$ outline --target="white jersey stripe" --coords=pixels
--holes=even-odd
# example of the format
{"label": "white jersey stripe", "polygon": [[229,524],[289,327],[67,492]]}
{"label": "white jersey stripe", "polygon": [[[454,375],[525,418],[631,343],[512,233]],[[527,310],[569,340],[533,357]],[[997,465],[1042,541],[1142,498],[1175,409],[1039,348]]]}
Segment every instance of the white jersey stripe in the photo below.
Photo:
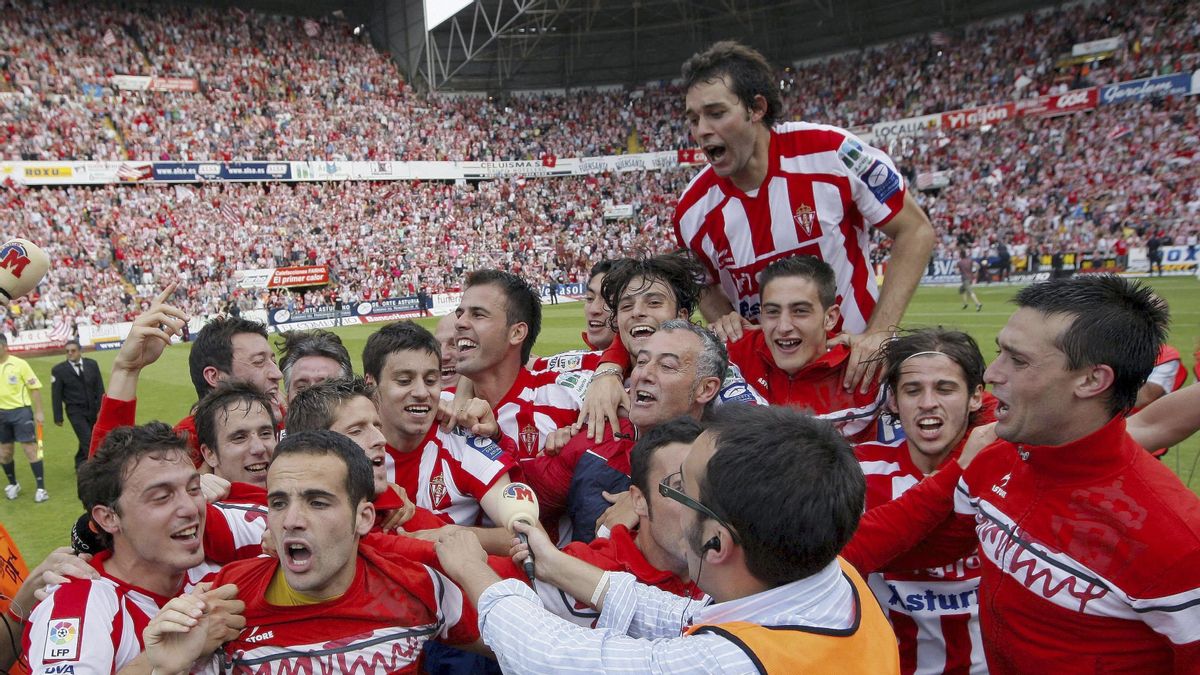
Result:
{"label": "white jersey stripe", "polygon": [[722,208],[722,214],[725,224],[725,229],[735,264],[739,267],[751,264],[758,259],[753,244],[753,240],[744,206],[740,200],[728,200]]}
{"label": "white jersey stripe", "polygon": [[[771,229],[775,250],[792,249],[799,247],[800,243],[798,237],[797,226],[791,205],[786,177],[773,177],[767,185],[771,217]],[[777,255],[773,251],[766,256],[771,257]]]}

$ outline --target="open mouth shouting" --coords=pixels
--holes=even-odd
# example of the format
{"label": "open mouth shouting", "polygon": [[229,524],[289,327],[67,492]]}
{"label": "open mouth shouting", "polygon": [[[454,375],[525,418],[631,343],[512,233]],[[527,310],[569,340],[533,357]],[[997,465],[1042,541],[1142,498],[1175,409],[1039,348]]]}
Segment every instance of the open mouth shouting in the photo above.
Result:
{"label": "open mouth shouting", "polygon": [[644,406],[653,404],[657,401],[657,397],[652,393],[643,389],[636,389],[634,392],[634,405]]}
{"label": "open mouth shouting", "polygon": [[440,375],[443,380],[455,377],[457,374],[456,366],[452,363],[443,363],[440,371]]}
{"label": "open mouth shouting", "polygon": [[917,419],[916,423],[918,432],[921,437],[927,440],[934,440],[938,438],[945,423],[941,418],[934,416],[924,416]]}
{"label": "open mouth shouting", "polygon": [[269,463],[264,461],[243,466],[245,474],[252,479],[256,483],[265,483]]}
{"label": "open mouth shouting", "polygon": [[713,143],[702,146],[703,151],[711,164],[717,164],[726,154],[726,147],[722,144]]}
{"label": "open mouth shouting", "polygon": [[305,542],[293,539],[284,541],[282,560],[289,571],[296,573],[303,573],[307,571],[311,568],[313,560],[313,555],[311,547]]}

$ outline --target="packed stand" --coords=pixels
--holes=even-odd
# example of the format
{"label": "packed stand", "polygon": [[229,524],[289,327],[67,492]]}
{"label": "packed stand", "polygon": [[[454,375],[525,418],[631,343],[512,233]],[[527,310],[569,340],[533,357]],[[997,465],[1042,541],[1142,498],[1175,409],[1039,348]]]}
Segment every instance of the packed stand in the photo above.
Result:
{"label": "packed stand", "polygon": [[[10,159],[256,160],[508,160],[613,154],[633,150],[669,150],[688,146],[679,90],[670,86],[624,91],[577,90],[564,95],[514,95],[496,99],[415,92],[392,62],[342,23],[322,22],[316,35],[307,35],[299,18],[191,7],[136,6],[120,11],[102,3],[10,2],[0,25],[0,89],[12,92],[0,106],[0,153]],[[1110,2],[1060,9],[992,24],[975,24],[936,39],[922,36],[780,71],[789,116],[848,127],[1195,68],[1200,12],[1194,4],[1161,1],[1131,6]],[[110,74],[139,74],[197,79],[198,93],[119,91],[106,83]],[[1123,44],[1111,61],[1059,68],[1057,62],[1074,43],[1119,36]],[[1035,29],[1041,38],[1034,44],[1022,38]]]}
{"label": "packed stand", "polygon": [[[545,284],[556,271],[563,282],[580,280],[594,260],[640,249],[659,250],[668,246],[673,197],[687,181],[687,172],[646,172],[606,176],[523,181],[515,179],[459,186],[433,182],[331,182],[327,183],[55,188],[0,192],[5,202],[3,231],[18,231],[43,244],[52,258],[52,270],[37,299],[17,302],[14,329],[49,327],[56,316],[98,324],[130,320],[164,282],[178,279],[188,291],[187,311],[210,315],[227,309],[231,299],[243,309],[324,305],[339,297],[347,301],[457,290],[464,271],[489,266],[510,269]],[[328,263],[334,282],[321,293],[255,296],[239,288],[232,274],[240,269]],[[605,203],[632,205],[637,220],[605,220]],[[236,226],[240,245],[230,247],[229,232]]]}

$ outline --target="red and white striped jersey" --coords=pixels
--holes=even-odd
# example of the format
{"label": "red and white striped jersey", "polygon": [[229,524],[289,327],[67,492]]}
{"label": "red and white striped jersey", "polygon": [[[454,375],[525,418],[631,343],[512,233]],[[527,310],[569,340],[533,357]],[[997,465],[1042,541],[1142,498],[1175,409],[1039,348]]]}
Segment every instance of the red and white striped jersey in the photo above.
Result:
{"label": "red and white striped jersey", "polygon": [[468,644],[479,638],[476,613],[455,584],[436,570],[397,556],[387,556],[360,541],[355,577],[346,593],[335,599],[312,605],[285,607],[270,605],[265,599],[265,592],[279,565],[275,558],[257,558],[228,565],[217,577],[213,584],[236,583],[245,606],[246,626],[236,639],[224,645],[231,673],[275,674],[280,673],[354,673],[372,675],[418,672],[418,664],[424,642],[435,639],[452,644]]}
{"label": "red and white striped jersey", "polygon": [[[582,394],[579,389],[566,386],[557,382],[559,378],[580,378],[578,373],[558,373],[551,371],[535,374],[523,367],[511,388],[493,409],[502,434],[516,449],[516,457],[519,462],[535,457],[541,452],[550,433],[575,423],[582,405]],[[581,385],[586,390],[586,382]]]}
{"label": "red and white striped jersey", "polygon": [[[169,599],[108,575],[104,569],[104,562],[112,556],[107,550],[96,555],[91,564],[102,576],[98,579],[75,579],[50,589],[51,594],[35,608],[26,624],[23,645],[32,673],[68,673],[83,675],[115,673],[143,652],[142,632],[150,620]],[[188,575],[182,591],[187,591],[211,566],[203,564]],[[72,667],[55,670],[54,664],[68,664]]]}
{"label": "red and white striped jersey", "polygon": [[1168,394],[1180,388],[1187,381],[1187,372],[1182,363],[1180,352],[1168,344],[1163,344],[1157,357],[1155,366],[1147,379],[1147,383],[1157,384]]}
{"label": "red and white striped jersey", "polygon": [[760,309],[758,274],[772,261],[796,254],[813,255],[828,263],[835,272],[842,311],[840,330],[855,333],[863,332],[880,294],[870,260],[871,228],[884,225],[903,209],[906,187],[903,179],[888,156],[839,127],[792,121],[775,126],[771,133],[767,176],[759,189],[747,194],[707,166],[692,180],[678,202],[673,220],[679,245],[695,252],[708,269],[711,283],[719,283],[740,314],[756,322]]}
{"label": "red and white striped jersey", "polygon": [[443,432],[435,422],[417,450],[403,453],[388,444],[385,458],[388,480],[404,488],[417,506],[428,510],[451,523],[469,526],[477,525],[483,520],[479,501],[514,464],[515,446],[507,448],[506,438],[498,441],[477,436]]}
{"label": "red and white striped jersey", "polygon": [[533,374],[539,374],[546,371],[552,371],[558,373],[581,371],[595,371],[602,362],[605,350],[589,350],[582,349],[563,352],[551,356],[535,358],[529,369]]}
{"label": "red and white striped jersey", "polygon": [[225,564],[233,561],[257,556],[262,553],[261,544],[263,535],[267,528],[266,490],[258,486],[236,482],[231,484],[229,496],[208,506],[203,538],[206,558],[216,563]]}
{"label": "red and white striped jersey", "polygon": [[[869,574],[868,583],[891,622],[899,643],[901,670],[904,675],[965,674],[979,675],[987,672],[979,620],[979,593],[980,563],[977,551],[943,567]],[[866,510],[870,510],[896,499],[926,477],[912,462],[907,440],[891,443],[862,443],[854,450],[867,480]],[[937,529],[926,540],[938,536]]]}

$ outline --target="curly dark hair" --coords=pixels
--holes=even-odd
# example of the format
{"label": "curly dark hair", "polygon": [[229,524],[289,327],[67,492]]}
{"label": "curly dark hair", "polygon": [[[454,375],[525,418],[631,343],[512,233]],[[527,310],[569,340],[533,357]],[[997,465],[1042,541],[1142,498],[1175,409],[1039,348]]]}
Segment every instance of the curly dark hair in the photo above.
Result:
{"label": "curly dark hair", "polygon": [[678,310],[686,313],[689,317],[698,305],[704,287],[705,269],[692,252],[684,249],[675,252],[647,257],[621,259],[617,261],[605,277],[601,287],[601,294],[610,310],[609,325],[614,332],[619,332],[617,321],[617,311],[621,299],[635,279],[641,277],[643,285],[659,280],[672,289]]}

